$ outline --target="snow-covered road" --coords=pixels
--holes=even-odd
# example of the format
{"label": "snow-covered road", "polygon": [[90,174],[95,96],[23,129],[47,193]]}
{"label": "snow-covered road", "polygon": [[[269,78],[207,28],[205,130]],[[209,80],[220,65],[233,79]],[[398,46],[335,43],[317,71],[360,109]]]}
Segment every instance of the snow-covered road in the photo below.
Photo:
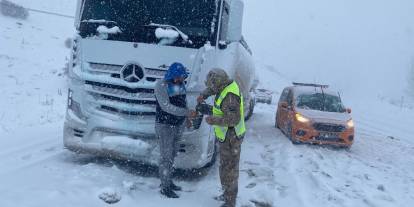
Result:
{"label": "snow-covered road", "polygon": [[[375,119],[368,119],[372,124],[361,123],[358,128],[357,139],[353,147],[348,151],[316,146],[302,145],[292,145],[285,136],[281,134],[279,130],[272,128],[274,119],[273,110],[274,106],[260,106],[251,123],[252,130],[244,148],[243,165],[244,170],[251,170],[253,176],[248,177],[242,181],[252,180],[267,186],[261,191],[255,191],[255,199],[263,197],[276,206],[408,206],[414,198],[412,191],[414,186],[413,167],[414,162],[410,156],[414,151],[414,145],[401,139],[384,136],[381,130],[373,128],[372,125],[387,127],[376,124]],[[252,162],[261,164],[256,166],[248,166]],[[247,200],[250,189],[245,189]],[[368,133],[373,130],[379,134]]]}
{"label": "snow-covered road", "polygon": [[[388,138],[381,135],[373,136],[366,133],[371,127],[360,128],[354,147],[349,151],[306,145],[293,145],[274,125],[274,105],[259,105],[255,114],[248,125],[250,130],[243,145],[242,153],[239,202],[240,206],[404,206],[408,206],[414,199],[412,192],[414,184],[413,170],[413,160],[409,157],[414,151],[414,145],[397,138]],[[113,206],[127,206],[139,204],[143,206],[216,206],[219,204],[212,198],[219,193],[218,172],[216,165],[201,175],[192,175],[177,178],[186,191],[181,194],[182,198],[177,200],[169,200],[161,197],[158,193],[159,182],[156,176],[156,170],[131,163],[100,159],[85,155],[78,155],[62,149],[60,132],[61,128],[54,124],[41,127],[27,128],[21,132],[12,133],[14,139],[24,139],[28,142],[23,145],[14,145],[1,152],[0,169],[0,184],[1,206],[49,206],[51,202],[55,206],[105,206],[98,196],[102,191],[115,191],[122,196],[122,200]],[[28,133],[37,139],[29,141]]]}
{"label": "snow-covered road", "polygon": [[[220,205],[213,199],[219,192],[218,166],[214,166],[198,175],[190,174],[176,177],[184,188],[180,199],[171,200],[161,197],[158,192],[159,181],[156,176],[156,170],[146,166],[76,154],[62,149],[62,131],[66,100],[66,83],[63,69],[69,52],[63,43],[73,32],[71,19],[55,18],[51,22],[49,15],[32,13],[27,22],[0,16],[0,85],[2,96],[0,100],[0,207],[86,206],[109,206],[98,198],[101,193],[114,191],[121,196],[121,201],[110,206],[139,206],[152,207],[167,206],[210,207]],[[252,120],[248,122],[248,134],[243,144],[241,164],[239,206],[248,207],[288,206],[297,207],[329,206],[336,207],[348,206],[409,207],[414,201],[414,123],[414,112],[412,108],[390,103],[383,99],[355,99],[345,100],[352,109],[357,128],[355,145],[348,151],[309,145],[293,145],[274,125],[275,105],[258,105]],[[290,75],[263,57],[255,57],[263,86],[274,89],[276,100],[281,90],[291,82]],[[62,5],[50,3],[35,4],[27,0],[18,0],[31,7],[69,14],[74,7],[71,0],[62,0]],[[250,31],[250,44],[254,47],[264,47],[265,41],[255,42],[252,38],[256,36]],[[256,11],[251,9],[248,14]]]}

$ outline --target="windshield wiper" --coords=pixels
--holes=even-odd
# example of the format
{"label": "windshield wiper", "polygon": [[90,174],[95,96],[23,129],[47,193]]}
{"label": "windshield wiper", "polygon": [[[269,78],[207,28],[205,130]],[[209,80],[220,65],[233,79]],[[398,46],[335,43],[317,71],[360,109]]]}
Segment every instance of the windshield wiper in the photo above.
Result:
{"label": "windshield wiper", "polygon": [[148,25],[144,25],[146,26],[157,27],[162,28],[171,29],[177,32],[182,39],[187,43],[193,44],[191,40],[190,40],[188,35],[187,35],[176,27],[176,26],[164,24],[160,24],[152,23]]}
{"label": "windshield wiper", "polygon": [[102,19],[97,20],[95,19],[90,19],[86,20],[83,20],[80,22],[85,23],[100,24],[113,24],[117,25],[118,23],[114,21]]}
{"label": "windshield wiper", "polygon": [[108,20],[102,19],[89,19],[85,20],[82,20],[81,23],[89,25],[98,25],[96,26],[103,25],[109,27],[113,27],[118,26],[118,23],[115,21]]}

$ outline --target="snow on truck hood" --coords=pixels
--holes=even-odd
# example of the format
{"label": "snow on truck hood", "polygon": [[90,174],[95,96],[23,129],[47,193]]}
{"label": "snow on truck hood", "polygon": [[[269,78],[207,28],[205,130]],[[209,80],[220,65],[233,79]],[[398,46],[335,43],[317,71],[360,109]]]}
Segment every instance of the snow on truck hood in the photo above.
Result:
{"label": "snow on truck hood", "polygon": [[178,47],[154,45],[143,43],[137,43],[117,41],[86,39],[82,39],[82,55],[83,61],[87,62],[117,65],[124,65],[128,63],[135,62],[140,64],[148,68],[158,68],[168,66],[175,62],[179,62],[183,64],[188,68],[193,68],[198,51],[197,49]]}
{"label": "snow on truck hood", "polygon": [[296,111],[302,115],[310,119],[315,122],[329,123],[340,124],[344,124],[349,120],[352,118],[348,113],[329,112],[313,110],[309,110],[297,108]]}

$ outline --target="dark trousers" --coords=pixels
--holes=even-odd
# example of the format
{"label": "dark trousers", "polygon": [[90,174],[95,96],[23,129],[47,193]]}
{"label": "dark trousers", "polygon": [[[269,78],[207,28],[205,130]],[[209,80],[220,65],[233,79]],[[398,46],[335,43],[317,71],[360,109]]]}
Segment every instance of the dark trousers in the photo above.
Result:
{"label": "dark trousers", "polygon": [[159,171],[159,175],[161,182],[161,188],[169,188],[172,183],[172,174],[174,159],[177,153],[176,149],[177,149],[176,145],[178,141],[182,135],[183,131],[183,127],[181,125],[179,126],[164,124],[159,124],[157,123],[155,127],[157,138],[158,136],[160,151]]}

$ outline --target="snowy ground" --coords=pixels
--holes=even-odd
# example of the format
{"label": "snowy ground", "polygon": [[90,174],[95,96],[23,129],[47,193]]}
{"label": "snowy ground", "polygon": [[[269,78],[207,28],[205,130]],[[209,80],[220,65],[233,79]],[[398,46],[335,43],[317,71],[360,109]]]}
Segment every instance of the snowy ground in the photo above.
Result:
{"label": "snowy ground", "polygon": [[[101,194],[115,192],[122,200],[111,206],[192,206],[208,207],[220,205],[211,198],[219,193],[218,168],[214,166],[200,175],[188,175],[176,178],[184,188],[180,199],[173,200],[165,199],[158,194],[158,181],[155,170],[134,164],[100,159],[85,155],[78,155],[62,149],[62,129],[66,98],[66,83],[63,70],[69,51],[65,48],[64,40],[72,35],[72,19],[58,18],[43,14],[32,13],[28,20],[22,21],[0,16],[0,86],[3,97],[0,101],[0,206],[8,207],[67,206],[110,206],[98,198]],[[414,201],[414,121],[414,111],[409,98],[399,102],[384,90],[375,91],[374,98],[353,98],[351,90],[344,90],[347,106],[352,108],[357,128],[355,145],[349,151],[306,145],[293,145],[274,126],[275,105],[258,105],[255,113],[248,125],[249,131],[242,148],[239,206],[290,206],[294,207],[309,206],[349,206],[410,207]],[[268,49],[262,36],[269,33],[259,33],[253,25],[260,11],[267,6],[281,6],[281,1],[266,0],[262,5],[249,0],[246,20],[247,28],[252,27],[247,33],[247,39],[255,51],[262,85],[275,91],[276,100],[281,90],[298,76],[287,67],[289,61],[283,62],[280,57],[276,62],[266,55]],[[24,6],[72,15],[74,6],[73,1],[42,1],[38,4],[27,0],[19,0]],[[389,73],[385,67],[368,83],[369,89]],[[316,66],[321,62],[312,62],[314,68],[303,74],[305,79],[313,80]],[[404,82],[405,69],[396,70],[396,76]],[[361,88],[360,77],[349,80]],[[284,51],[272,48],[278,55]],[[414,54],[402,50],[401,54]],[[338,88],[344,88],[340,80]],[[272,42],[282,39],[277,36]],[[262,19],[268,23],[274,20]],[[398,92],[398,98],[404,93]],[[294,56],[294,51],[287,51]]]}

